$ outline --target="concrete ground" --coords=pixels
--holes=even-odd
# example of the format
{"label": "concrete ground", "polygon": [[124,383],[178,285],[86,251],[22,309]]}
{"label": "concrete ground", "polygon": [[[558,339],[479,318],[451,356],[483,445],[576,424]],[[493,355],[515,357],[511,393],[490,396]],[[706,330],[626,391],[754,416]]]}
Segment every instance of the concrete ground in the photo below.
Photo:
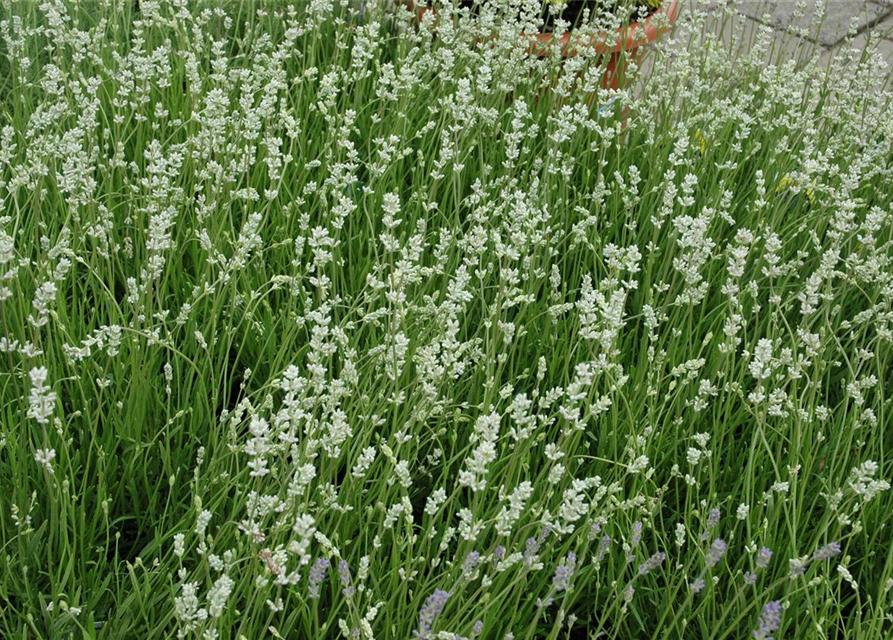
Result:
{"label": "concrete ground", "polygon": [[[893,65],[893,0],[810,0],[799,4],[796,0],[741,0],[732,3],[746,22],[746,28],[757,29],[766,24],[781,36],[786,33],[795,43],[800,42],[807,48],[817,47],[821,54],[821,59],[824,63],[851,39],[851,45],[860,48],[866,43],[870,31],[880,32],[878,51]],[[719,0],[711,0],[714,22],[718,24],[722,11],[715,6],[720,4]],[[824,8],[824,17],[819,21],[814,20],[817,5]],[[683,0],[683,9],[693,0]]]}

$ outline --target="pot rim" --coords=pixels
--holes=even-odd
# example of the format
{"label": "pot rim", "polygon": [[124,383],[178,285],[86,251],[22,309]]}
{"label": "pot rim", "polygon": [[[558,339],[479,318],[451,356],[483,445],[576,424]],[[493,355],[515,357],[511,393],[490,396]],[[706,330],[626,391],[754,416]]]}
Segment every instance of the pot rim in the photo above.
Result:
{"label": "pot rim", "polygon": [[[623,51],[632,51],[640,46],[654,42],[659,37],[670,30],[677,21],[680,10],[679,0],[671,0],[668,2],[664,1],[659,8],[647,17],[644,22],[634,22],[619,28],[615,31],[616,39],[609,45],[609,34],[603,32],[592,38],[592,45],[597,53],[604,54],[609,53],[614,54]],[[552,33],[538,33],[534,36],[537,42],[532,46],[541,45],[548,48],[555,39]],[[562,55],[575,55],[576,51],[567,51],[571,41],[572,32],[568,32],[561,36],[560,41]],[[666,24],[660,25],[661,20],[666,20]],[[652,22],[657,17],[657,25]],[[547,52],[541,50],[540,54]]]}
{"label": "pot rim", "polygon": [[[652,43],[674,26],[680,13],[680,0],[664,0],[660,6],[642,22],[634,22],[619,28],[615,31],[616,39],[608,46],[609,33],[603,32],[592,38],[592,45],[598,54],[617,54],[623,51],[632,51],[642,45]],[[550,33],[536,33],[530,50],[540,56],[546,56],[555,36]],[[560,39],[561,52],[563,56],[576,55],[576,50],[569,50],[572,33],[568,31]],[[427,3],[416,10],[416,18],[420,21],[426,12],[437,13]],[[405,6],[412,12],[415,8],[415,0],[404,0]],[[658,22],[666,18],[666,24],[658,26],[651,22],[659,15]],[[644,31],[644,37],[639,33]]]}

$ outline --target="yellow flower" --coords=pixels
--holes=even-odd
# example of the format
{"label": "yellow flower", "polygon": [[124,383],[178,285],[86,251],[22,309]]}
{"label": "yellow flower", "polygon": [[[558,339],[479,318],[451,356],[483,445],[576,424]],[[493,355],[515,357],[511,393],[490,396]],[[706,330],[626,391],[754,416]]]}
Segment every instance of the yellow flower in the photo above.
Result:
{"label": "yellow flower", "polygon": [[790,176],[790,174],[786,174],[781,178],[774,192],[778,193],[783,190],[787,189],[793,184],[793,180]]}
{"label": "yellow flower", "polygon": [[[785,174],[780,180],[775,189],[776,193],[789,189],[795,184],[790,174]],[[811,207],[815,202],[814,182],[810,182],[810,186],[807,186],[803,191],[807,201]]]}
{"label": "yellow flower", "polygon": [[701,155],[703,155],[706,153],[707,139],[702,135],[701,129],[697,129],[693,135],[693,139],[694,143],[698,145]]}

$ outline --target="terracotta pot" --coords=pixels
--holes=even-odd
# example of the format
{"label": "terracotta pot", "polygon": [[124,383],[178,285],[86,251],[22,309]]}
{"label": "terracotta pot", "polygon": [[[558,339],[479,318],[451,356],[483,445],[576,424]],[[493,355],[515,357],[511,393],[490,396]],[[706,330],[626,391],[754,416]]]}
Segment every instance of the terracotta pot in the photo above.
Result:
{"label": "terracotta pot", "polygon": [[[680,11],[679,0],[673,0],[665,3],[642,22],[636,22],[622,27],[610,34],[602,33],[594,37],[590,43],[598,53],[611,56],[606,64],[602,82],[603,88],[618,89],[625,78],[625,63],[632,59],[639,65],[647,50],[646,45],[655,41],[675,24]],[[532,50],[539,55],[547,55],[549,47],[553,45],[555,38],[551,33],[538,33]],[[561,54],[565,57],[576,55],[577,51],[571,48],[571,33],[566,33],[560,39]],[[626,58],[622,57],[625,51]]]}
{"label": "terracotta pot", "polygon": [[[613,34],[602,33],[594,37],[590,43],[597,53],[610,56],[606,64],[602,80],[603,88],[619,89],[625,81],[627,63],[632,60],[640,64],[647,50],[646,45],[651,43],[668,31],[675,23],[680,12],[679,0],[669,0],[642,22],[635,22],[617,29]],[[550,33],[537,33],[532,38],[530,52],[541,57],[548,56],[556,36]],[[571,47],[571,33],[565,33],[559,40],[562,58],[577,55],[577,51]],[[432,6],[427,5],[416,8],[417,20],[421,20],[428,11],[434,12]],[[405,4],[411,12],[415,7],[413,0],[406,0]]]}

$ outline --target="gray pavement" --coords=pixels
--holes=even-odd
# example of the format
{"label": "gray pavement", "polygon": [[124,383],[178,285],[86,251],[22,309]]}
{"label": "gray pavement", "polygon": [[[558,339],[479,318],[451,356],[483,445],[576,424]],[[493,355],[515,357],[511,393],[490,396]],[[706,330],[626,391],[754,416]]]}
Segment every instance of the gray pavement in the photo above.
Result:
{"label": "gray pavement", "polygon": [[[780,36],[784,35],[794,43],[802,43],[805,49],[818,48],[824,63],[841,48],[850,45],[862,48],[872,30],[880,33],[878,49],[888,62],[893,64],[893,0],[809,0],[799,3],[795,0],[744,0],[734,4],[746,22],[745,29],[757,29],[766,24]],[[712,0],[714,20],[718,25],[721,12],[716,6],[719,0]],[[683,0],[683,9],[693,0]],[[821,9],[816,16],[816,6]]]}

